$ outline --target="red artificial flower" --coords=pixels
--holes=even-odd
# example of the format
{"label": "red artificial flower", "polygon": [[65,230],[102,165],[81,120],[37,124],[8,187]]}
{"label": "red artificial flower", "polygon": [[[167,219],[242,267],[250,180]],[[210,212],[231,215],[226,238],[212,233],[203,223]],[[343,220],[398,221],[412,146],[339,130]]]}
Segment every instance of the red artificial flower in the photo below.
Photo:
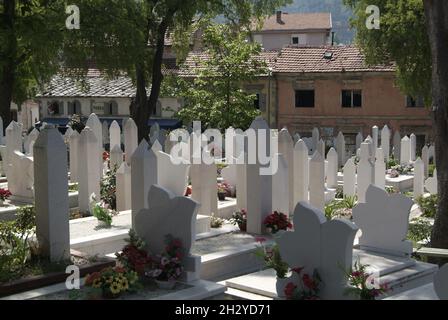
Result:
{"label": "red artificial flower", "polygon": [[285,296],[289,299],[291,299],[293,297],[294,293],[297,288],[297,286],[293,284],[295,283],[289,282],[286,286],[284,290]]}
{"label": "red artificial flower", "polygon": [[266,239],[262,237],[257,237],[255,238],[256,242],[262,243],[266,242]]}
{"label": "red artificial flower", "polygon": [[304,284],[308,289],[313,290],[316,288],[316,284],[315,283],[308,274],[304,274],[302,278],[302,280]]}

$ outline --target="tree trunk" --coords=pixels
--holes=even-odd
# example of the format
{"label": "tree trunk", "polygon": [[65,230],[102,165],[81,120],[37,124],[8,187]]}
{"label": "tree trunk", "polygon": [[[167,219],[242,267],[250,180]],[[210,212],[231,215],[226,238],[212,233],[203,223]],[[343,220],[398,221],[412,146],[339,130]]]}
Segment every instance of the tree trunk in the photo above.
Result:
{"label": "tree trunk", "polygon": [[149,132],[148,127],[149,112],[148,109],[148,101],[146,87],[146,83],[143,66],[139,64],[140,65],[136,65],[136,79],[137,89],[136,98],[132,106],[131,111],[131,115],[135,122],[137,126],[138,130],[138,140],[139,144],[144,138],[148,140],[147,136]]}
{"label": "tree trunk", "polygon": [[4,129],[8,126],[12,119],[11,116],[11,104],[13,95],[13,91],[15,79],[15,61],[17,49],[17,41],[14,30],[15,12],[15,0],[4,0],[4,11],[1,23],[2,32],[6,33],[5,49],[0,54],[4,56],[4,65],[1,70],[0,81],[0,115],[3,119]]}
{"label": "tree trunk", "polygon": [[431,243],[431,247],[443,248],[448,249],[448,146],[448,65],[447,61],[448,55],[448,1],[444,0],[425,0],[424,3],[427,27],[431,46],[433,71],[432,82],[433,116],[433,126],[435,131],[436,153],[437,170],[438,174],[438,211],[432,234]]}

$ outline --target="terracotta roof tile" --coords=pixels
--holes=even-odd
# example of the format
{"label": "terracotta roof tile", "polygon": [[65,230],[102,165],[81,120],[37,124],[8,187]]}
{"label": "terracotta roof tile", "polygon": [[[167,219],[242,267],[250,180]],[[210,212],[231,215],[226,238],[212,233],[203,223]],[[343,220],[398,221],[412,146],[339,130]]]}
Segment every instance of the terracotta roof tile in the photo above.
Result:
{"label": "terracotta roof tile", "polygon": [[368,66],[365,62],[364,56],[358,48],[354,46],[324,46],[322,47],[287,47],[282,49],[275,65],[274,72],[279,73],[312,73],[335,72],[368,72],[377,71],[391,72],[395,71],[394,65],[384,65]]}

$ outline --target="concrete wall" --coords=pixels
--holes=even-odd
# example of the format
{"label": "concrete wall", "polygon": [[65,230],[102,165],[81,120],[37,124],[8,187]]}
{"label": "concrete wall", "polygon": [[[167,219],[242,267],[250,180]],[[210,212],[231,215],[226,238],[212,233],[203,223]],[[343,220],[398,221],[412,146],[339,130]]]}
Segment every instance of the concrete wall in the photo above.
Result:
{"label": "concrete wall", "polygon": [[[399,130],[403,134],[409,134],[413,132],[420,135],[424,135],[427,141],[432,140],[432,125],[429,108],[410,108],[406,106],[406,98],[395,85],[393,74],[367,74],[337,75],[312,75],[296,77],[290,76],[278,76],[278,128],[286,126],[291,132],[310,133],[313,127],[332,129],[335,137],[340,130],[346,133],[355,133],[362,131],[365,137],[371,133],[371,127],[376,125],[382,128],[386,123],[392,130]],[[345,89],[362,89],[362,108],[341,108],[341,91]],[[315,108],[295,108],[295,89],[308,89],[313,87],[315,91]]]}
{"label": "concrete wall", "polygon": [[292,44],[291,39],[293,35],[299,35],[299,45],[320,46],[328,44],[328,37],[326,32],[314,32],[310,33],[290,32],[285,32],[279,33],[272,32],[272,33],[254,34],[254,40],[262,44],[263,48],[266,50],[278,50],[284,47]]}

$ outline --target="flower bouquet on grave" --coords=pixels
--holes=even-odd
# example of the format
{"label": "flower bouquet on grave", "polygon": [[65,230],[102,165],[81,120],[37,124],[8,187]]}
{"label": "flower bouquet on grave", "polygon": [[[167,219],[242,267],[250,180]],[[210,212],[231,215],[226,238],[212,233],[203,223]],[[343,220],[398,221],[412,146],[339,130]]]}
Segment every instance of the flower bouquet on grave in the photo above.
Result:
{"label": "flower bouquet on grave", "polygon": [[346,274],[347,280],[350,287],[346,289],[345,295],[348,295],[357,297],[361,300],[375,300],[377,297],[387,293],[391,289],[389,289],[387,284],[376,284],[374,276],[372,273],[367,272],[368,265],[362,265],[358,260],[355,264],[353,269],[349,270]]}
{"label": "flower bouquet on grave", "polygon": [[97,272],[87,275],[84,285],[90,289],[89,296],[94,296],[95,291],[100,291],[103,298],[106,299],[115,299],[119,297],[124,293],[132,291],[136,288],[138,277],[137,273],[122,267],[110,267]]}
{"label": "flower bouquet on grave", "polygon": [[9,197],[13,195],[12,194],[9,190],[1,188],[0,189],[0,205],[3,205],[3,202],[9,198]]}
{"label": "flower bouquet on grave", "polygon": [[93,193],[90,198],[90,208],[92,215],[98,219],[98,223],[99,227],[101,227],[110,228],[112,224],[112,218],[115,214],[115,212],[108,207],[110,206],[103,201],[97,202],[95,193],[94,195]]}
{"label": "flower bouquet on grave", "polygon": [[166,242],[167,244],[164,252],[155,258],[153,259],[154,263],[155,269],[147,273],[147,274],[155,279],[156,283],[160,289],[169,290],[173,289],[177,281],[182,275],[184,268],[182,264],[182,260],[184,255],[181,241],[179,239],[175,239],[171,236],[167,236]]}
{"label": "flower bouquet on grave", "polygon": [[141,280],[146,280],[145,273],[149,270],[153,270],[153,261],[151,257],[145,249],[145,244],[142,239],[139,238],[132,228],[129,232],[129,239],[125,241],[129,243],[123,248],[122,253],[117,253],[115,254],[119,263],[124,267],[129,270],[135,271],[139,276]]}
{"label": "flower bouquet on grave", "polygon": [[277,211],[274,211],[273,213],[266,217],[263,223],[267,231],[268,232],[274,234],[282,230],[285,231],[292,228],[292,225],[286,215]]}
{"label": "flower bouquet on grave", "polygon": [[225,201],[226,197],[230,196],[231,194],[231,190],[230,186],[226,183],[225,182],[223,183],[219,183],[217,187],[218,193],[218,197],[219,201]]}
{"label": "flower bouquet on grave", "polygon": [[245,232],[246,232],[247,228],[247,212],[245,209],[241,209],[243,210],[235,212],[232,214],[232,218],[230,220],[231,223],[239,226],[240,231]]}
{"label": "flower bouquet on grave", "polygon": [[319,294],[322,281],[317,270],[314,270],[312,275],[303,272],[304,268],[293,268],[292,271],[297,275],[299,279],[299,283],[290,282],[285,286],[284,291],[285,296],[287,300],[319,300]]}

